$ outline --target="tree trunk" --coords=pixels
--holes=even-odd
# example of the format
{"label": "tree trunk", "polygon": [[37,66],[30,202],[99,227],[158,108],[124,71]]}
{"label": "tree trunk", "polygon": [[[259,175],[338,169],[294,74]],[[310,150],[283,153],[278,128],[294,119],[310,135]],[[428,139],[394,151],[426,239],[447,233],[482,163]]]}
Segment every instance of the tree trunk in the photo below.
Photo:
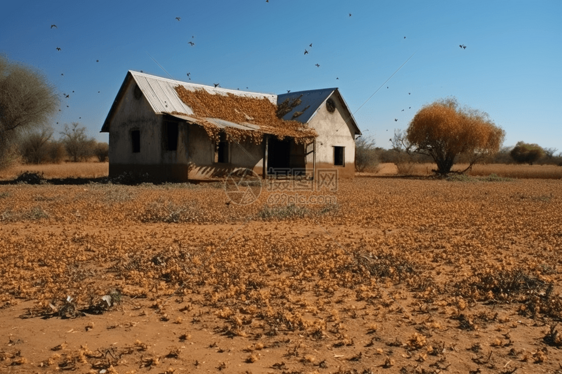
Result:
{"label": "tree trunk", "polygon": [[438,167],[437,172],[439,174],[444,175],[449,174],[454,163],[455,162],[451,159],[441,159],[439,160],[435,160]]}

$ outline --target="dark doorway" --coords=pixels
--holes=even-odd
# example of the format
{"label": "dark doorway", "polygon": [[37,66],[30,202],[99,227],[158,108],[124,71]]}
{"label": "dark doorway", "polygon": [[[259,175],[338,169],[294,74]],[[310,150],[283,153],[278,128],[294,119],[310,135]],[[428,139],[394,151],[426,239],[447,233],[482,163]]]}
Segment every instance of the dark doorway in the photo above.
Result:
{"label": "dark doorway", "polygon": [[226,138],[224,134],[220,134],[220,138],[215,148],[215,152],[214,161],[216,163],[228,163],[230,162],[229,151],[229,144],[226,140]]}
{"label": "dark doorway", "polygon": [[178,126],[178,122],[174,121],[165,120],[163,128],[163,149],[167,151],[177,151],[178,143],[179,131]]}
{"label": "dark doorway", "polygon": [[337,166],[345,166],[344,147],[336,146],[334,146],[334,165]]}
{"label": "dark doorway", "polygon": [[133,130],[131,133],[132,148],[132,152],[135,153],[140,153],[140,130]]}
{"label": "dark doorway", "polygon": [[272,169],[283,168],[290,168],[290,152],[291,146],[290,139],[286,138],[281,141],[274,137],[270,137],[268,147],[268,168],[274,168]]}

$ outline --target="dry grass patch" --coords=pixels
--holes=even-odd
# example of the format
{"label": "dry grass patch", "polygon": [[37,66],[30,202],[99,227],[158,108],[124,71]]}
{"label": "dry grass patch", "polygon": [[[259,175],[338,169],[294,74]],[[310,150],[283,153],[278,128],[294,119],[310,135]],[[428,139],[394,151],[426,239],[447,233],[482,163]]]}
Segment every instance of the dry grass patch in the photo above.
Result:
{"label": "dry grass patch", "polygon": [[89,162],[80,162],[76,163],[49,164],[31,165],[25,165],[17,164],[0,171],[0,179],[14,179],[19,175],[25,172],[31,172],[42,173],[44,178],[92,178],[107,177],[109,173],[109,163]]}
{"label": "dry grass patch", "polygon": [[[508,164],[476,164],[466,175],[477,177],[493,175],[494,174],[500,177],[520,179],[562,179],[562,167],[555,165],[530,165]],[[437,166],[429,163],[423,164],[407,162],[402,163],[392,164],[381,164],[381,169],[377,175],[395,175],[418,176],[431,176],[435,174],[431,171]],[[469,165],[465,164],[457,164],[451,169],[455,171],[463,170]]]}

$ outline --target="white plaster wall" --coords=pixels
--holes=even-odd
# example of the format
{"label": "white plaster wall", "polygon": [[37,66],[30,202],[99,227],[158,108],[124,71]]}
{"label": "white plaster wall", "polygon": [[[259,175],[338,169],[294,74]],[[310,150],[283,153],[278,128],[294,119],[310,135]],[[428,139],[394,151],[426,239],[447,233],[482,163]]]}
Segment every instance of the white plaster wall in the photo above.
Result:
{"label": "white plaster wall", "polygon": [[[143,95],[139,100],[134,97],[134,88],[137,84],[131,80],[110,124],[109,139],[110,144],[109,155],[110,162],[116,164],[157,164],[161,163],[162,117],[156,115]],[[131,131],[136,129],[140,130],[140,153],[133,153],[132,148]]]}
{"label": "white plaster wall", "polygon": [[[334,146],[341,146],[345,147],[345,165],[354,165],[355,151],[354,128],[350,118],[345,118],[345,111],[343,108],[343,104],[335,94],[331,96],[336,105],[336,109],[332,114],[328,111],[325,104],[322,104],[315,115],[309,122],[309,126],[315,129],[319,135],[316,139],[316,160],[317,164],[325,164],[334,165]],[[307,155],[307,164],[311,165],[313,161],[313,154]]]}

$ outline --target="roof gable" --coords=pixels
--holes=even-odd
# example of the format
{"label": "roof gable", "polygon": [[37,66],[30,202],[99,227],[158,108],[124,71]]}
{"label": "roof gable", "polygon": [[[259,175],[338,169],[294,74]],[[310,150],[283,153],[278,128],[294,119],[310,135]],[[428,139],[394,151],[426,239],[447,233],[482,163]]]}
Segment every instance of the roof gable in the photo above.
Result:
{"label": "roof gable", "polygon": [[[278,106],[286,100],[295,100],[300,98],[301,102],[282,118],[285,120],[295,120],[303,123],[307,123],[312,119],[319,109],[330,97],[335,96],[340,100],[346,113],[343,113],[344,117],[350,120],[355,129],[355,134],[361,134],[354,117],[342,96],[338,88],[329,88],[325,89],[322,89],[294,92],[283,94],[277,96],[277,104]],[[292,117],[299,112],[303,113],[294,118]]]}

